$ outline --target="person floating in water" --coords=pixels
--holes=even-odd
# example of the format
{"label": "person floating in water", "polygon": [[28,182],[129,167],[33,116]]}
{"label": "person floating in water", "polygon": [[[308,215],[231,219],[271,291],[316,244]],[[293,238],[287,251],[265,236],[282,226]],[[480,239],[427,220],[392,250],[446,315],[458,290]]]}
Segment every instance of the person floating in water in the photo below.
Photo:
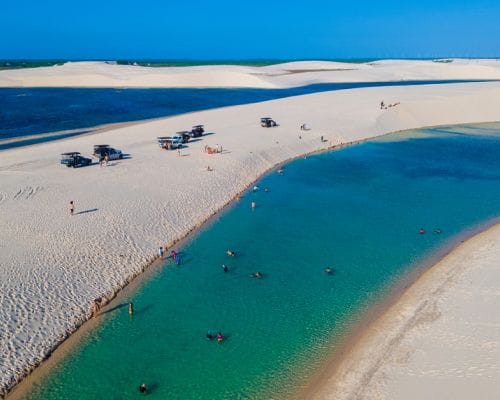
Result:
{"label": "person floating in water", "polygon": [[259,188],[256,184],[253,188],[253,192],[257,192],[259,189]]}
{"label": "person floating in water", "polygon": [[237,254],[233,251],[229,249],[226,252],[227,255],[231,257],[235,257],[236,255]]}
{"label": "person floating in water", "polygon": [[269,192],[269,190],[266,186],[266,188],[264,188],[264,192],[267,192],[265,193]]}
{"label": "person floating in water", "polygon": [[262,273],[258,271],[253,274],[251,276],[255,278],[260,279],[262,278]]}
{"label": "person floating in water", "polygon": [[420,236],[421,235],[425,234],[425,231],[422,227],[419,231]]}
{"label": "person floating in water", "polygon": [[327,274],[331,274],[332,272],[332,268],[328,267],[325,269],[325,271]]}
{"label": "person floating in water", "polygon": [[216,338],[218,342],[222,342],[224,339],[224,337],[221,332],[218,332],[216,336]]}
{"label": "person floating in water", "polygon": [[441,234],[442,232],[442,230],[438,228],[434,230],[434,234]]}
{"label": "person floating in water", "polygon": [[228,272],[228,268],[224,263],[222,266],[224,272]]}
{"label": "person floating in water", "polygon": [[213,335],[211,332],[212,331],[208,331],[206,335],[206,337],[208,340],[212,340],[214,336]]}
{"label": "person floating in water", "polygon": [[147,392],[147,388],[145,384],[143,382],[139,387],[139,392],[141,393],[145,393]]}

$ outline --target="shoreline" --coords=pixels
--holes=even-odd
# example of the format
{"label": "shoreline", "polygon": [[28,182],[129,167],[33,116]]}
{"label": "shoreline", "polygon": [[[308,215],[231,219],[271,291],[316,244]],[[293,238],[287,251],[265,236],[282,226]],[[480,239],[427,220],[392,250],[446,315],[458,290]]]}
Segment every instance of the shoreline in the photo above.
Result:
{"label": "shoreline", "polygon": [[290,398],[290,400],[310,400],[337,399],[336,392],[331,393],[330,390],[341,381],[342,377],[338,376],[345,364],[352,361],[353,356],[359,358],[362,351],[369,346],[364,343],[374,331],[380,334],[383,321],[394,314],[394,310],[412,290],[440,268],[443,261],[454,254],[465,244],[476,240],[489,231],[500,228],[500,215],[468,228],[451,238],[421,261],[407,267],[407,271],[381,293],[373,305],[367,306],[355,321],[348,323],[351,327],[342,338],[321,361],[318,369],[309,377],[301,381],[303,385]]}
{"label": "shoreline", "polygon": [[[483,88],[487,88],[488,96],[489,101],[491,88],[495,89],[499,85],[475,84],[469,86],[466,84],[452,85],[453,88],[424,87],[414,88],[402,88],[394,87],[390,88],[360,89],[345,91],[343,93],[337,92],[300,96],[296,98],[281,99],[276,101],[240,106],[236,106],[202,112],[196,112],[206,118],[211,115],[212,125],[215,125],[213,121],[219,120],[221,115],[233,115],[234,120],[241,119],[241,109],[250,112],[251,121],[254,119],[252,113],[261,114],[263,109],[274,108],[273,114],[278,114],[283,104],[288,105],[292,104],[296,106],[302,107],[304,101],[319,101],[326,106],[325,111],[322,109],[318,112],[327,112],[323,119],[318,120],[310,116],[310,110],[306,114],[318,127],[315,126],[312,132],[305,134],[309,136],[297,142],[295,130],[284,131],[279,129],[272,131],[272,135],[280,135],[280,142],[283,141],[287,147],[280,146],[270,153],[267,143],[260,143],[261,148],[257,139],[257,147],[250,147],[250,156],[244,150],[240,157],[243,161],[243,167],[247,170],[249,165],[257,171],[252,174],[239,177],[249,184],[239,182],[238,185],[229,188],[229,194],[235,191],[236,195],[245,190],[256,180],[260,179],[263,175],[276,167],[276,166],[297,158],[304,157],[304,155],[313,154],[325,150],[326,144],[319,145],[319,135],[325,134],[328,143],[343,143],[338,147],[343,147],[347,145],[352,145],[371,138],[392,133],[420,127],[425,120],[428,124],[424,126],[434,126],[432,122],[449,122],[436,125],[443,125],[458,124],[456,114],[452,116],[439,114],[439,118],[435,117],[430,117],[420,120],[419,119],[401,122],[397,119],[400,115],[400,109],[384,112],[376,110],[369,111],[377,116],[375,123],[379,124],[374,126],[374,120],[362,121],[368,125],[359,124],[349,130],[346,129],[341,136],[326,130],[325,127],[331,126],[331,117],[328,113],[331,108],[330,103],[324,103],[329,99],[337,99],[341,104],[344,98],[350,98],[354,95],[355,101],[359,104],[359,93],[368,93],[371,97],[367,100],[370,105],[374,98],[380,98],[381,94],[390,98],[399,98],[407,96],[408,91],[424,98],[425,103],[425,96],[421,93],[436,93],[440,100],[443,93],[451,93],[451,108],[456,107],[457,100],[453,93],[464,93],[464,88],[471,88],[476,87]],[[219,214],[226,207],[231,204],[232,197],[226,195],[227,189],[224,193],[218,193],[222,196],[215,205],[212,211],[207,210],[208,215],[204,217],[197,215],[190,216],[189,225],[191,227],[186,229],[182,235],[178,231],[176,235],[169,233],[166,237],[187,237],[202,226],[215,215]],[[153,129],[161,124],[166,124],[170,125],[182,122],[192,117],[188,116],[183,115],[146,123],[142,122],[140,127],[134,126],[120,129],[129,132],[128,136],[120,137],[126,143],[127,137],[131,144],[137,140],[137,135],[142,132],[142,128]],[[57,142],[46,143],[33,145],[28,149],[22,148],[23,154],[29,155],[42,153],[48,151],[49,155],[44,157],[52,163],[51,159],[52,149],[58,149],[62,144]],[[143,266],[135,270],[129,269],[125,279],[121,283],[122,286],[128,284],[142,274],[145,265],[152,261],[155,257],[150,257],[154,253],[149,250],[155,246],[150,244],[150,249],[145,249],[146,254],[150,256],[143,256],[141,264]],[[478,115],[473,113],[468,116],[462,115],[460,120],[465,124],[483,121],[486,119],[498,121],[498,111],[490,112],[483,107],[482,112]],[[224,172],[224,167],[229,168],[233,168],[233,158],[210,158],[216,167],[216,171]],[[304,117],[294,115],[290,118],[291,111],[286,119],[282,111],[278,117],[280,122],[283,121],[286,127],[286,124],[297,127],[295,119]],[[251,137],[269,138],[269,131],[263,130],[259,127],[253,134],[253,128],[246,129],[253,135]],[[19,154],[20,150],[13,149],[4,152],[7,166],[15,157],[12,156]],[[64,144],[70,140],[79,143],[87,143],[86,138],[79,137],[63,140]],[[108,298],[115,298],[119,290],[116,289],[118,281],[113,289],[108,292]],[[152,155],[149,151],[150,147],[149,138],[145,143],[141,142],[141,146],[146,146],[148,150],[143,154]],[[107,138],[112,137],[117,130],[111,130],[105,133]],[[230,134],[234,129],[234,125],[229,121],[227,128]],[[165,159],[165,153],[155,153],[154,157]],[[100,170],[96,169],[93,171],[95,175],[100,174],[98,179],[102,180],[103,172],[96,172]],[[403,116],[412,109],[411,106],[401,110]],[[231,147],[236,148],[236,142],[241,139],[235,137]],[[179,161],[169,161],[173,165],[179,165]],[[43,168],[49,168],[52,174],[56,169],[48,166]],[[468,98],[463,99],[459,98],[460,102],[467,103]],[[191,151],[200,147],[196,144],[192,146]],[[225,140],[230,143],[229,136],[226,132]],[[196,162],[195,155],[188,162]],[[205,157],[202,162],[194,165],[206,164]],[[341,123],[337,129],[344,130]],[[170,241],[167,247],[173,246],[172,241]],[[349,122],[354,116],[348,115]],[[218,177],[224,181],[224,175],[220,176]],[[287,157],[284,162],[282,157]],[[110,173],[112,173],[113,169],[109,169]],[[60,170],[57,174],[63,174]],[[202,173],[204,177],[210,177]],[[155,235],[154,230],[150,234]],[[87,317],[91,314],[87,311]],[[497,93],[494,89],[492,94]],[[368,137],[366,132],[372,136]],[[102,292],[101,296],[106,297]],[[484,118],[487,116],[492,116],[489,118]],[[142,151],[142,147],[137,149]],[[226,164],[216,164],[226,162]],[[73,333],[75,329],[69,331]],[[151,167],[155,168],[154,163]],[[212,139],[208,136],[208,140]]]}
{"label": "shoreline", "polygon": [[[305,386],[291,396],[289,400],[307,400],[317,395],[340,366],[358,346],[375,324],[389,312],[413,286],[419,282],[426,273],[438,266],[441,261],[451,254],[464,243],[500,224],[500,215],[465,230],[449,240],[418,263],[407,266],[407,271],[378,296],[374,304],[365,308],[353,324],[347,320],[350,329],[344,333],[342,338],[320,364],[324,364],[309,378],[305,380]],[[133,294],[152,277],[164,268],[169,268],[167,256],[164,260],[155,255],[152,260],[143,266],[141,272],[131,277],[125,285],[116,289],[110,297],[102,296],[107,302],[100,307],[97,318],[90,316],[84,320],[63,338],[37,366],[10,389],[3,398],[7,400],[21,400],[39,380],[50,374],[54,367],[68,356],[84,341],[86,336],[96,329],[108,313],[121,306],[126,298]],[[274,165],[249,184],[220,209],[211,214],[207,219],[199,223],[183,236],[165,244],[165,252],[176,245],[177,249],[190,241],[212,224],[235,204],[246,196],[241,195],[246,192],[260,180],[282,166],[286,168],[286,165],[299,159],[358,145],[367,141],[405,131],[392,132],[347,143],[343,143],[326,148],[299,155]],[[429,126],[418,129],[432,128],[438,126]]]}

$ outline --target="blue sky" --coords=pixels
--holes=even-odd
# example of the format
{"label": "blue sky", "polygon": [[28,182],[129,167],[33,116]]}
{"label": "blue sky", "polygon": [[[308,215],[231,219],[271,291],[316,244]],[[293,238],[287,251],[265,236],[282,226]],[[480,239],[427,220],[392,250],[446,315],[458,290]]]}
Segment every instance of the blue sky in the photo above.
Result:
{"label": "blue sky", "polygon": [[0,58],[135,59],[219,59],[308,58],[390,58],[467,57],[500,57],[500,0],[456,0],[344,1],[330,0],[287,1],[171,0],[4,0],[1,5],[0,22]]}

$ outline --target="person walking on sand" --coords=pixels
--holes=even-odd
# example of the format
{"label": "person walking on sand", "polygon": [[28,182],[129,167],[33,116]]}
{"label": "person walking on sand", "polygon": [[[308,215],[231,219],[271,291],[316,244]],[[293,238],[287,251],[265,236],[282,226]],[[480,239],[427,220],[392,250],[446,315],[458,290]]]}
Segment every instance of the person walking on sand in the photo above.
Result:
{"label": "person walking on sand", "polygon": [[72,201],[70,201],[70,215],[73,216],[74,214],[75,209],[74,202]]}

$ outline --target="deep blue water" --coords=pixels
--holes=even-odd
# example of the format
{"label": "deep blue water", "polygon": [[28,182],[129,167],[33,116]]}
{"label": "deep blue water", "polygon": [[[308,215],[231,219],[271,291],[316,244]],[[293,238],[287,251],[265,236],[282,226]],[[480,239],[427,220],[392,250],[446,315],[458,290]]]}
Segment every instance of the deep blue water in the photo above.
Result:
{"label": "deep blue water", "polygon": [[[475,126],[443,127],[394,134],[343,149],[297,160],[287,165],[282,176],[273,173],[261,179],[257,185],[270,191],[249,192],[182,248],[184,263],[176,267],[169,262],[123,301],[124,305],[105,315],[100,326],[89,334],[48,376],[36,384],[26,399],[62,400],[139,399],[138,386],[144,381],[152,391],[147,398],[167,400],[248,399],[284,399],[316,369],[344,335],[348,334],[362,313],[387,293],[394,283],[464,231],[500,215],[500,123]],[[205,340],[207,329],[225,333],[228,339],[221,343]],[[130,301],[134,302],[137,313],[130,319],[126,305]],[[261,271],[264,277],[260,280],[249,277],[254,271]],[[234,249],[238,255],[231,259],[225,253],[226,249]],[[229,272],[222,272],[221,264],[228,264]],[[327,275],[323,269],[333,267],[333,274]],[[250,208],[251,200],[257,203],[255,211]],[[419,235],[420,227],[427,232]]]}
{"label": "deep blue water", "polygon": [[[174,115],[226,106],[244,104],[318,92],[364,87],[410,85],[459,82],[460,81],[406,81],[400,82],[351,83],[320,84],[288,89],[247,89],[243,88],[233,89],[108,89],[48,88],[0,88],[0,150],[25,145],[71,136],[87,132],[88,128],[104,124],[140,120]],[[67,134],[47,135],[24,140],[4,141],[13,138],[70,130],[78,130]],[[203,123],[203,121],[193,121],[193,123]]]}

